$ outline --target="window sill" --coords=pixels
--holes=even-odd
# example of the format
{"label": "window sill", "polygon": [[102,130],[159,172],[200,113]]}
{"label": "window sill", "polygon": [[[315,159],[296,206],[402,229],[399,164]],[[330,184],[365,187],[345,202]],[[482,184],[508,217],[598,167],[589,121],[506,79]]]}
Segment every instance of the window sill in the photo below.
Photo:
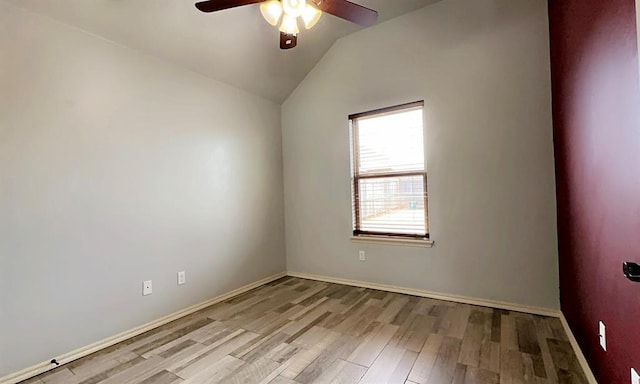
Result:
{"label": "window sill", "polygon": [[351,241],[358,243],[369,243],[374,244],[393,245],[404,246],[417,247],[430,248],[434,246],[434,241],[430,240],[420,240],[408,239],[396,238],[377,236],[352,236]]}

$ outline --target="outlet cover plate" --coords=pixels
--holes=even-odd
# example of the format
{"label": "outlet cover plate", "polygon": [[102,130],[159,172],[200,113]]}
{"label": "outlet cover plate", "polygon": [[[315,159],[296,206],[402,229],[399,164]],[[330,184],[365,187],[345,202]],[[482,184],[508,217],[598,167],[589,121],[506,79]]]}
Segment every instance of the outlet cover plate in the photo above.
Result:
{"label": "outlet cover plate", "polygon": [[606,343],[606,329],[605,325],[601,320],[599,323],[599,341],[600,345],[605,352],[607,350]]}
{"label": "outlet cover plate", "polygon": [[186,273],[185,271],[181,271],[179,272],[178,273],[178,285],[184,285],[186,282]]}
{"label": "outlet cover plate", "polygon": [[359,250],[359,260],[362,261],[366,261],[365,251],[361,250],[360,252]]}
{"label": "outlet cover plate", "polygon": [[143,296],[151,295],[152,293],[152,280],[148,280],[143,282]]}
{"label": "outlet cover plate", "polygon": [[633,367],[631,370],[631,383],[634,384],[640,384],[640,375]]}

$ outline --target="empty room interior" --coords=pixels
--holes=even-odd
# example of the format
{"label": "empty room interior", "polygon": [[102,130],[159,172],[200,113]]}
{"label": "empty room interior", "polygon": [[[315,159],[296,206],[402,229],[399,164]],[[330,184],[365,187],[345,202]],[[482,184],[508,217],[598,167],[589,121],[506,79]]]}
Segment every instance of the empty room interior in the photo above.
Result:
{"label": "empty room interior", "polygon": [[640,0],[0,0],[0,384],[309,384],[313,383],[490,384],[640,384],[640,30]]}

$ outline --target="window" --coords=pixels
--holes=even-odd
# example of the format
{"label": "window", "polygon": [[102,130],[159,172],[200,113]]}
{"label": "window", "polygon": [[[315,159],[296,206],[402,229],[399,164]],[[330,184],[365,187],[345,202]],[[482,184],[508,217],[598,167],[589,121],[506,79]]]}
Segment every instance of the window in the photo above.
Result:
{"label": "window", "polygon": [[353,232],[354,236],[376,236],[409,238],[429,240],[428,222],[427,177],[425,166],[423,112],[424,102],[418,102],[350,116],[352,158]]}

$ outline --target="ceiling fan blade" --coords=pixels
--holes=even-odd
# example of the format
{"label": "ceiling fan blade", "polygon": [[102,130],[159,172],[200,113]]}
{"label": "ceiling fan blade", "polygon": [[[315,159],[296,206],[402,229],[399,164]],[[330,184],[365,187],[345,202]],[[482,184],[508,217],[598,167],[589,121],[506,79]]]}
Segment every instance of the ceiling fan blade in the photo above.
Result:
{"label": "ceiling fan blade", "polygon": [[317,6],[322,11],[363,26],[370,26],[376,23],[378,16],[378,12],[374,10],[364,7],[346,0],[312,0]]}
{"label": "ceiling fan blade", "polygon": [[209,0],[207,1],[203,1],[195,4],[196,8],[203,12],[209,13],[226,9],[247,5],[259,3],[265,0]]}
{"label": "ceiling fan blade", "polygon": [[285,32],[280,32],[280,48],[284,50],[289,49],[295,48],[297,45],[297,35],[289,34],[283,33]]}

